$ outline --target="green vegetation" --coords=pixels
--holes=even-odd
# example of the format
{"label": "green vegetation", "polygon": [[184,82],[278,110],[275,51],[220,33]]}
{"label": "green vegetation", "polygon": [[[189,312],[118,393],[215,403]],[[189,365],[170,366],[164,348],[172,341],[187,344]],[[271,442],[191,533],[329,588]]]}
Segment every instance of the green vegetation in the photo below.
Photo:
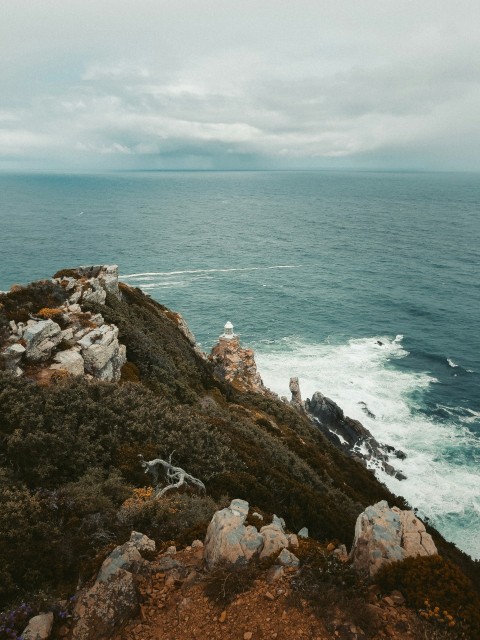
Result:
{"label": "green vegetation", "polygon": [[[65,594],[73,591],[79,578],[89,578],[112,545],[126,541],[132,527],[163,543],[174,540],[181,545],[203,536],[212,513],[229,498],[243,498],[267,514],[274,512],[284,517],[291,531],[307,525],[313,538],[351,544],[357,515],[368,505],[383,499],[404,509],[406,502],[391,495],[365,468],[336,449],[298,411],[274,398],[238,391],[214,378],[211,365],[199,356],[178,328],[176,316],[139,291],[122,285],[123,302],[108,294],[106,305],[86,304],[83,309],[104,315],[105,321],[119,326],[119,339],[128,349],[120,384],[59,377],[46,387],[0,370],[0,609],[42,590]],[[206,483],[207,498],[182,495],[165,497],[159,502],[147,500],[149,477],[145,476],[137,458],[140,453],[146,458],[173,456],[172,461]],[[22,320],[42,310],[57,308],[66,297],[63,288],[46,281],[18,289],[0,298],[0,331],[8,326],[9,319]],[[437,547],[478,582],[478,566],[433,531]],[[310,559],[305,564],[317,575],[324,572]],[[331,592],[331,584],[322,582],[324,593]],[[339,564],[332,575],[336,576],[344,570]],[[312,578],[303,571],[306,586]]]}

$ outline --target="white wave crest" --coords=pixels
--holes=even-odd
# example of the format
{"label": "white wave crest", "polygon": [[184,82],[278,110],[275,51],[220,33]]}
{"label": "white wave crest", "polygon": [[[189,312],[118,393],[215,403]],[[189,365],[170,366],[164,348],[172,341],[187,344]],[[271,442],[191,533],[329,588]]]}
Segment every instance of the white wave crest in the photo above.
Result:
{"label": "white wave crest", "polygon": [[459,366],[459,365],[455,363],[452,359],[448,358],[447,357],[447,362],[450,367],[454,368],[458,368]]}
{"label": "white wave crest", "polygon": [[[402,335],[393,339],[383,336],[350,340],[345,344],[309,344],[293,338],[288,338],[276,343],[261,342],[255,345],[257,363],[265,384],[280,395],[289,396],[288,382],[291,376],[299,376],[303,397],[310,397],[317,389],[338,403],[347,415],[362,422],[379,441],[390,444],[408,454],[404,461],[395,460],[395,466],[402,468],[408,479],[401,482],[376,469],[377,476],[395,493],[402,495],[425,516],[429,517],[445,536],[474,557],[480,558],[480,541],[477,533],[480,528],[480,466],[473,462],[476,453],[480,463],[479,440],[466,427],[457,422],[446,423],[430,419],[420,410],[421,394],[438,381],[429,374],[395,368],[391,361],[407,357],[408,353],[402,345]],[[373,416],[366,415],[362,408],[362,402],[367,405]]]}
{"label": "white wave crest", "polygon": [[265,270],[284,269],[293,269],[301,267],[303,265],[273,265],[271,266],[259,266],[236,268],[215,268],[205,269],[185,270],[165,272],[150,272],[126,274],[121,276],[121,279],[147,279],[151,277],[156,277],[161,276],[166,277],[180,275],[191,274],[214,273],[236,272]]}

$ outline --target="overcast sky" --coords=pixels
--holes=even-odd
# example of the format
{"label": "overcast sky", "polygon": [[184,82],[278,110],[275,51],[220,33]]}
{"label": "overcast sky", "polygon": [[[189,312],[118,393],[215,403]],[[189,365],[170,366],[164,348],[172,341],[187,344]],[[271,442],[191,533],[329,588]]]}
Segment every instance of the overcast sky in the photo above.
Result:
{"label": "overcast sky", "polygon": [[0,0],[0,170],[65,170],[154,169],[361,168],[457,170],[480,170],[480,1],[461,0],[11,0]]}

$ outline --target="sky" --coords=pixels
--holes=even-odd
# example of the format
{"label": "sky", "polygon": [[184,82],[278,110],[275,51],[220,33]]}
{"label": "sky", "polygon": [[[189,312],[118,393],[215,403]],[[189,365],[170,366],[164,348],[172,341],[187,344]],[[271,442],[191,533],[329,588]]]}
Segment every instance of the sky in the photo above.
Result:
{"label": "sky", "polygon": [[157,169],[326,169],[480,171],[480,1],[459,0],[168,0],[0,0],[0,171],[95,171]]}

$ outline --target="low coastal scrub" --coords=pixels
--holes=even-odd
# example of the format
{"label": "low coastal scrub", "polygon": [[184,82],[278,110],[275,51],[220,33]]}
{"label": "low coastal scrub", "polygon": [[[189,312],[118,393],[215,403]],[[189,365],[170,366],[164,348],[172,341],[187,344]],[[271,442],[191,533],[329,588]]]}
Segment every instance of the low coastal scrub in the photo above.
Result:
{"label": "low coastal scrub", "polygon": [[[57,595],[71,593],[79,579],[89,579],[113,545],[126,541],[132,527],[160,541],[174,540],[182,544],[204,535],[207,523],[216,508],[225,504],[225,497],[243,498],[266,513],[281,513],[293,531],[306,525],[317,540],[337,539],[350,546],[357,516],[368,505],[384,499],[404,509],[406,502],[393,496],[361,465],[341,453],[301,414],[276,398],[238,391],[214,378],[212,366],[198,355],[166,309],[135,289],[121,285],[123,301],[107,294],[106,305],[83,304],[83,310],[102,314],[106,322],[118,325],[120,341],[127,346],[127,361],[119,384],[68,377],[53,378],[45,387],[28,380],[0,370],[0,608],[21,602],[40,590]],[[65,289],[47,281],[18,289],[0,298],[0,330],[6,331],[9,320],[23,320],[44,309],[55,309],[65,300]],[[152,481],[139,465],[139,454],[147,460],[159,457],[168,459],[205,483],[208,497],[177,495],[151,500]],[[338,564],[331,575],[307,560],[303,585],[312,584],[311,576],[336,575],[344,569]],[[479,570],[465,557],[438,537],[434,541],[475,574]],[[323,594],[328,594],[333,586],[323,580]]]}
{"label": "low coastal scrub", "polygon": [[381,569],[377,576],[378,583],[385,592],[395,589],[399,589],[406,599],[408,605],[418,610],[421,616],[433,624],[445,627],[458,629],[459,637],[472,638],[480,638],[480,595],[473,585],[471,580],[465,576],[457,566],[438,555],[425,557],[409,558],[402,562],[390,564]]}

